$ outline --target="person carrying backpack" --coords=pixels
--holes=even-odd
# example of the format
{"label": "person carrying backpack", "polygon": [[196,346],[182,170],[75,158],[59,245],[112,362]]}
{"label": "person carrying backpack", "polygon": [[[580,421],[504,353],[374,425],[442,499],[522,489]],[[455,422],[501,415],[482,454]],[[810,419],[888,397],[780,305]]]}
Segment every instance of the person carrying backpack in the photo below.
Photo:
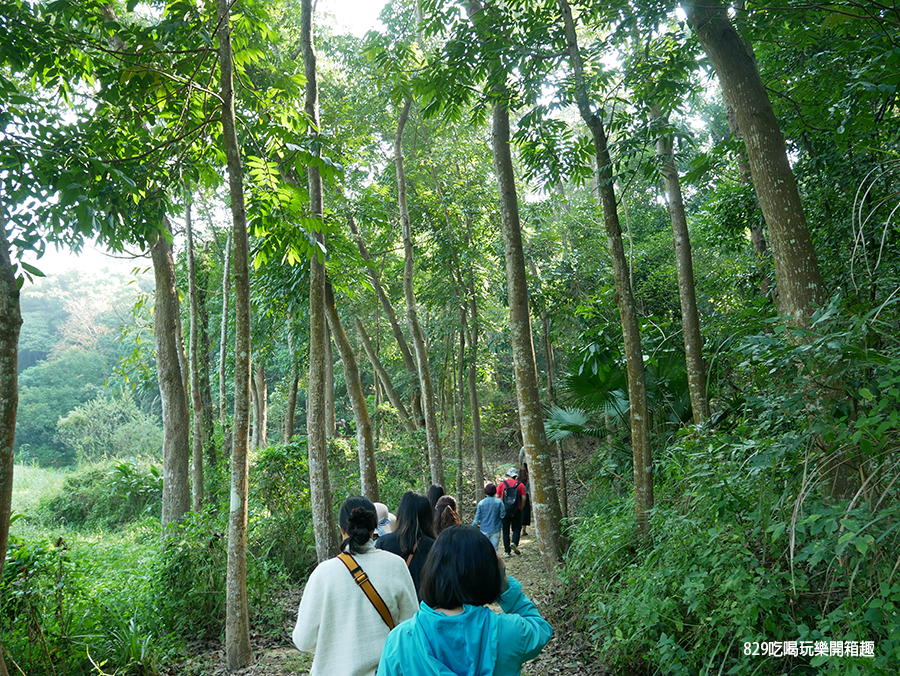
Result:
{"label": "person carrying backpack", "polygon": [[[507,472],[507,478],[497,486],[498,494],[501,498],[503,505],[501,512],[502,520],[503,541],[506,559],[511,556],[511,550],[520,555],[518,547],[521,531],[521,518],[526,492],[525,485],[518,481],[516,468],[510,468]],[[510,538],[510,530],[512,530],[512,538]]]}

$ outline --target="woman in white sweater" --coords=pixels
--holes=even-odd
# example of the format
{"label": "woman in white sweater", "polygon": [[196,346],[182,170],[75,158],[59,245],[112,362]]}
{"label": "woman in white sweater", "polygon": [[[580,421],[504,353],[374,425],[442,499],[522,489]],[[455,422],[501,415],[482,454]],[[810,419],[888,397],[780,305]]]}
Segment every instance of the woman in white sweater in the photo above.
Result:
{"label": "woman in white sweater", "polygon": [[[293,643],[301,651],[315,653],[310,675],[374,676],[390,628],[373,603],[358,584],[343,561],[334,557],[319,564],[308,580],[299,608],[297,622],[292,634]],[[372,536],[377,524],[376,510],[372,502],[365,497],[350,497],[343,502],[339,515],[340,528],[343,539],[340,551],[350,554],[365,573],[389,611],[394,626],[413,616],[417,609],[416,591],[404,560],[388,552],[375,549]]]}

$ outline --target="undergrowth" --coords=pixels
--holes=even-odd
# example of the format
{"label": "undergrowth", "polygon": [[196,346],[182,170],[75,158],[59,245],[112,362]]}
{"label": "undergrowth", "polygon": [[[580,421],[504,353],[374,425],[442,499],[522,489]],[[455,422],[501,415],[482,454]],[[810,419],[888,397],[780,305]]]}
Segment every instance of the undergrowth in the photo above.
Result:
{"label": "undergrowth", "polygon": [[812,674],[833,676],[896,675],[900,657],[900,499],[900,361],[886,352],[858,346],[885,345],[871,317],[851,321],[825,311],[811,330],[799,332],[783,327],[746,339],[740,349],[746,359],[732,375],[732,384],[745,392],[719,429],[688,427],[657,458],[656,505],[651,517],[652,537],[641,543],[635,538],[633,497],[622,494],[598,471],[593,495],[587,502],[595,510],[576,519],[565,574],[574,600],[570,612],[581,620],[601,655],[618,673],[688,676],[699,674]]}

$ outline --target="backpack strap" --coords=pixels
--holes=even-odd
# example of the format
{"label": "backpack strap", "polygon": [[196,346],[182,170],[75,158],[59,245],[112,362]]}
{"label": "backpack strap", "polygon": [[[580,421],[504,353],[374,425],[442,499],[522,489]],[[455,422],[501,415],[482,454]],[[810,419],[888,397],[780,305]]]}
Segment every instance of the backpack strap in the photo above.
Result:
{"label": "backpack strap", "polygon": [[354,558],[349,553],[341,553],[337,558],[341,560],[348,569],[354,580],[366,595],[382,618],[390,630],[395,626],[390,612],[382,598],[372,584],[367,575],[361,568]]}

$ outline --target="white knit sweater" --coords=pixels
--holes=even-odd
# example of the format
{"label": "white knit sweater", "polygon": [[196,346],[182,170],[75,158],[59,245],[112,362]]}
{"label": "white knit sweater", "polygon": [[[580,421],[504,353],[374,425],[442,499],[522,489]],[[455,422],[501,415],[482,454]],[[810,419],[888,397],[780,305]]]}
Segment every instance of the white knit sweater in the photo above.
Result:
{"label": "white knit sweater", "polygon": [[[315,654],[310,676],[374,676],[388,632],[388,627],[361,588],[356,584],[345,565],[335,558],[322,562],[313,572],[308,581],[299,606],[297,622],[292,634],[293,642],[299,650]],[[375,549],[374,542],[370,540],[362,553],[353,555],[360,567],[364,570],[389,609],[396,625],[413,616],[418,607],[416,592],[404,560],[392,553]]]}

